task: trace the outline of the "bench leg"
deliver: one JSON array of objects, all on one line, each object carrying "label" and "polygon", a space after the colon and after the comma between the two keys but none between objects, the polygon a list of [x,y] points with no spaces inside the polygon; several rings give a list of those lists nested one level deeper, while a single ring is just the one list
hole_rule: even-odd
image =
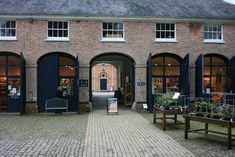
[{"label": "bench leg", "polygon": [[154,107],[153,112],[153,122],[156,123],[156,109]]},{"label": "bench leg", "polygon": [[190,121],[186,116],[185,119],[185,139],[188,139],[188,131],[190,127]]},{"label": "bench leg", "polygon": [[166,130],[166,115],[167,114],[163,113],[163,130]]},{"label": "bench leg", "polygon": [[177,114],[174,115],[174,121],[176,125],[177,123]]},{"label": "bench leg", "polygon": [[227,135],[227,143],[228,149],[231,149],[231,125],[229,122],[228,126]]},{"label": "bench leg", "polygon": [[208,123],[205,123],[205,134],[208,134]]}]

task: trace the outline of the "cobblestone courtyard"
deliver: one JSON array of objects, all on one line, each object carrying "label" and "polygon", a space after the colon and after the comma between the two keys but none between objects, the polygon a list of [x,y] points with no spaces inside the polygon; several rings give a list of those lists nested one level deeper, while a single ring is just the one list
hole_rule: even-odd
[{"label": "cobblestone courtyard", "polygon": [[[233,145],[232,150],[227,150],[225,145],[215,138],[214,140],[206,138],[203,135],[191,134],[189,140],[184,140],[183,136],[184,125],[171,125],[171,121],[169,124],[169,128],[164,132],[161,130],[162,126],[157,123],[156,125],[152,123],[152,114],[146,112],[141,114],[124,109],[121,109],[119,115],[107,115],[104,110],[96,110],[90,113],[76,114],[57,114],[19,115],[8,115],[0,114],[0,157],[10,156],[14,157],[21,156],[26,157],[39,156],[44,157],[51,156],[92,157],[134,156],[165,157],[189,157],[193,156],[204,157],[218,156],[225,157],[233,157],[235,153],[234,144]],[[195,127],[201,127],[196,124]]]},{"label": "cobblestone courtyard", "polygon": [[55,114],[49,115],[22,115],[24,116],[16,115],[0,115],[0,157],[9,156],[15,157],[18,156],[37,156],[41,157],[52,156],[82,156],[81,142],[84,142],[88,117],[88,114],[79,114],[81,115],[73,114],[63,114],[59,115]]}]

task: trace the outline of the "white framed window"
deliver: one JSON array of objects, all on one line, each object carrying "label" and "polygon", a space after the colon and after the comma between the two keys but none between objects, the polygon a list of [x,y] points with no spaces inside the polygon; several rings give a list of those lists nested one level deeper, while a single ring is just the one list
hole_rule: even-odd
[{"label": "white framed window", "polygon": [[156,37],[155,41],[158,42],[176,42],[176,27],[175,23],[156,23]]},{"label": "white framed window", "polygon": [[223,25],[215,25],[211,24],[208,24],[204,25],[204,42],[213,43],[221,43],[225,42],[223,40]]},{"label": "white framed window", "polygon": [[16,40],[16,21],[6,21],[2,20],[4,21],[0,21],[0,40]]},{"label": "white framed window", "polygon": [[60,21],[48,21],[48,27],[47,36],[47,40],[56,41],[68,41],[69,39],[69,24],[68,22]]},{"label": "white framed window", "polygon": [[125,41],[124,38],[124,24],[121,22],[103,22],[102,25],[102,37],[101,41],[116,41],[118,42]]}]

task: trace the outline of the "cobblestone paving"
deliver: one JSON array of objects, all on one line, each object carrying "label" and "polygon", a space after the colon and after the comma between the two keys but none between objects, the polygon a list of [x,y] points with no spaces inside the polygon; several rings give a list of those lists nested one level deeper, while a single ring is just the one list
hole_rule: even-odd
[{"label": "cobblestone paving", "polygon": [[[211,135],[206,137],[205,135],[201,134],[193,133],[189,133],[189,139],[187,140],[184,139],[184,125],[175,125],[173,121],[168,119],[167,124],[167,130],[163,131],[170,136],[175,140],[194,154],[195,156],[200,157],[235,157],[235,141],[232,142],[232,149],[228,151],[226,144],[226,140],[224,137],[216,136]],[[148,120],[156,127],[162,130],[162,123],[159,119],[156,124],[153,124],[153,114],[151,113],[146,112],[142,112],[141,115]],[[222,131],[226,134],[226,128],[221,126],[215,125],[209,125],[209,128],[216,131]],[[191,124],[191,128],[193,129],[197,129],[204,128],[204,124],[203,123],[193,122],[192,120]],[[179,115],[177,119],[184,123],[184,119],[183,117]],[[234,135],[235,133],[235,129],[234,127],[232,131]]]},{"label": "cobblestone paving", "polygon": [[104,110],[97,110],[89,114],[88,127],[85,140],[83,154],[84,157],[104,157],[108,156],[113,157],[117,156],[124,157],[132,156],[139,157],[147,156],[156,157],[190,157],[194,155],[187,150],[169,136],[153,125],[147,120],[137,113],[126,110],[121,110],[119,115],[107,115]]},{"label": "cobblestone paving", "polygon": [[35,156],[39,157],[60,156],[82,156],[83,151],[81,143],[84,142],[87,125],[88,114],[79,114],[81,115],[73,114],[64,114],[58,115],[53,114],[49,115],[22,115],[24,116],[16,115],[0,115],[0,157],[18,157],[30,157]]}]

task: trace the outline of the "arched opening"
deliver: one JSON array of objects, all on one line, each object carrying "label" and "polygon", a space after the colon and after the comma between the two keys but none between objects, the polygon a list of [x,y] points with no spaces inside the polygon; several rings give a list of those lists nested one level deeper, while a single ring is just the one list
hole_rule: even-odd
[{"label": "arched opening", "polygon": [[190,88],[189,87],[189,54],[188,54],[183,58],[177,55],[169,53],[161,53],[153,56],[150,54],[147,61],[147,70],[146,68],[147,76],[147,90],[146,88],[148,110],[151,111],[153,110],[154,100],[155,94],[160,93],[166,93],[179,92],[183,95],[189,95]]},{"label": "arched opening", "polygon": [[[68,109],[68,111],[74,112],[78,111],[78,88],[77,84],[78,80],[78,69],[77,67],[78,63],[76,58],[68,54],[59,52],[55,52],[53,53],[49,53],[39,58],[38,63],[38,105],[40,113],[45,111],[45,103],[47,99],[51,99],[57,97],[61,97],[65,99],[68,99],[69,104]],[[57,89],[62,90],[62,95],[58,96]]]},{"label": "arched opening", "polygon": [[22,54],[20,55],[14,53],[6,52],[1,52],[0,55],[0,112],[24,112],[25,100],[25,62]]},{"label": "arched opening", "polygon": [[[94,108],[99,109],[105,109],[106,105],[106,101],[105,103],[107,97],[117,97],[120,105],[129,106],[131,106],[133,101],[134,101],[135,96],[134,92],[135,78],[134,70],[135,71],[134,67],[135,63],[133,59],[130,57],[124,54],[118,53],[104,53],[93,58],[90,63],[90,79],[91,77],[90,86],[90,100],[92,101]],[[104,100],[104,103],[100,103],[100,99]]]},{"label": "arched opening", "polygon": [[113,92],[113,91],[118,89],[117,86],[117,69],[114,65],[106,63],[98,63],[92,67],[92,90],[93,92],[104,91],[108,91]]},{"label": "arched opening", "polygon": [[[204,55],[204,89],[210,90],[210,92],[226,92],[228,85],[228,66],[229,64],[228,59],[223,56],[219,55],[211,54],[206,54],[208,55]],[[209,92],[208,90],[207,92]]]},{"label": "arched opening", "polygon": [[197,65],[196,72],[196,96],[205,96],[205,94],[209,94],[212,92],[229,92],[229,88],[228,86],[230,81],[229,74],[229,61],[225,56],[217,54],[207,54],[205,55],[200,55],[197,60],[196,65]]},{"label": "arched opening", "polygon": [[182,59],[179,56],[171,54],[165,53],[163,54],[159,54],[152,57],[152,87],[153,93],[162,93],[179,92],[180,90],[180,81],[181,67],[181,63]]}]

